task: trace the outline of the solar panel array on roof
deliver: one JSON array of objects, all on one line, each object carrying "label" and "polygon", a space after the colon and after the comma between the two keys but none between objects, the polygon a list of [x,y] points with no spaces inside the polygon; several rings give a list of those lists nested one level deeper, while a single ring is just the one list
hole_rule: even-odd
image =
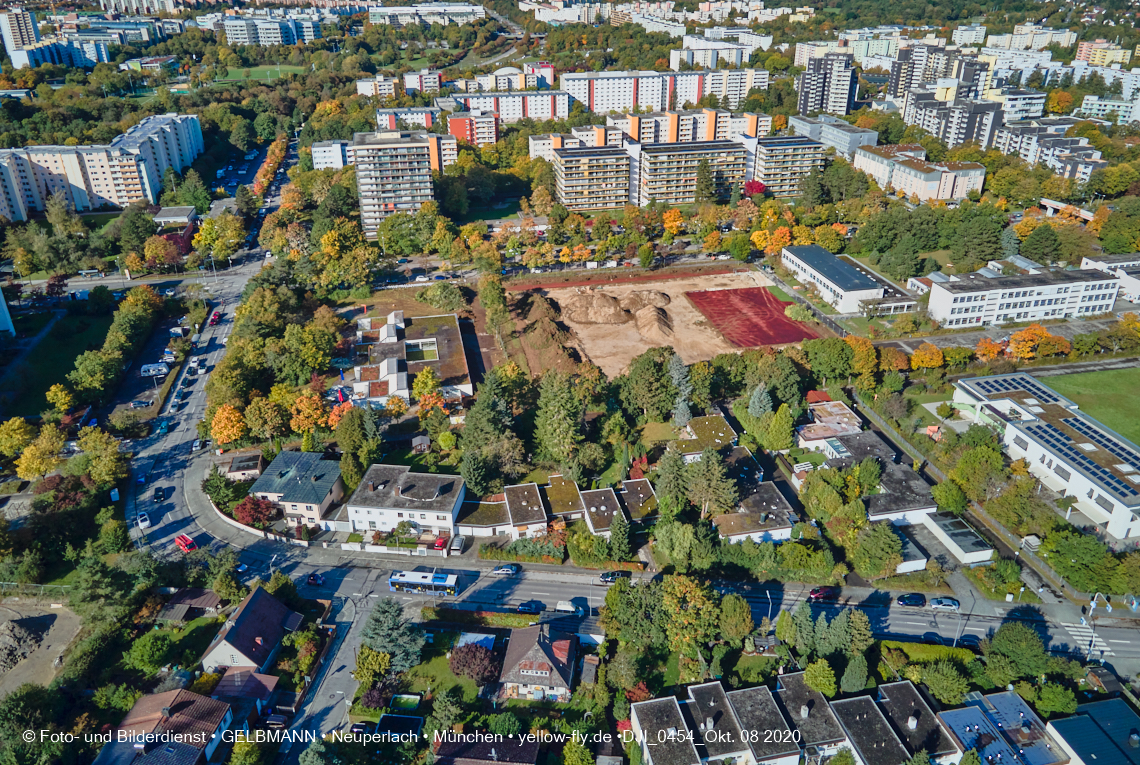
[{"label": "solar panel array on roof", "polygon": [[1036,423],[1024,426],[1025,430],[1041,443],[1045,444],[1056,453],[1064,457],[1099,481],[1106,491],[1116,495],[1123,500],[1140,495],[1138,491],[1105,468],[1099,465],[1074,447],[1069,436],[1051,424],[1045,423]]},{"label": "solar panel array on roof", "polygon": [[1061,420],[1062,422],[1121,460],[1140,470],[1140,454],[1129,448],[1115,439],[1086,420],[1074,417]]},{"label": "solar panel array on roof", "polygon": [[1042,403],[1057,403],[1061,400],[1059,396],[1047,388],[1038,384],[1029,375],[1017,375],[1012,377],[1005,377],[983,378],[974,382],[975,386],[988,396],[999,396],[1017,391],[1022,391],[1030,393]]}]

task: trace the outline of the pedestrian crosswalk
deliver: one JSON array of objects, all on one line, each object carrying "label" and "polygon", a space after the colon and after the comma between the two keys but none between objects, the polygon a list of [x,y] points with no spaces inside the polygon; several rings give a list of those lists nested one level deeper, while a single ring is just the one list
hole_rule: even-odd
[{"label": "pedestrian crosswalk", "polygon": [[1111,657],[1115,653],[1102,638],[1096,635],[1092,628],[1087,625],[1068,623],[1060,624],[1074,638],[1074,645],[1081,653],[1087,653],[1091,641],[1093,653]]}]

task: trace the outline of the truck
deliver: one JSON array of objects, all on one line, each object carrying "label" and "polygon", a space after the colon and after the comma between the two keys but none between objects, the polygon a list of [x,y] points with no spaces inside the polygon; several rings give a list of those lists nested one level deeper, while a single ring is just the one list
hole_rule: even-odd
[{"label": "truck", "polygon": [[161,377],[169,374],[169,368],[167,364],[163,363],[159,363],[155,364],[145,364],[140,367],[140,375],[143,377]]},{"label": "truck", "polygon": [[201,334],[194,334],[191,338],[191,347],[196,348],[201,339]]},{"label": "truck", "polygon": [[180,327],[175,327],[169,330],[170,337],[185,337],[190,331],[188,327],[178,326]]}]

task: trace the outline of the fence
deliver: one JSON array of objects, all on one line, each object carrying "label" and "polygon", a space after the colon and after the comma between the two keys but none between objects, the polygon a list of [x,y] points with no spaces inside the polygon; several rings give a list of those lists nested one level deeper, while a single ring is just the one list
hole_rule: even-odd
[{"label": "fence", "polygon": [[57,595],[66,595],[73,588],[69,585],[58,585],[10,582],[0,582],[0,593],[7,594],[15,592],[24,595],[36,595],[40,596]]},{"label": "fence", "polygon": [[841,339],[850,333],[839,325],[777,276],[774,272],[764,273],[794,301],[809,309],[816,318],[816,320],[836,333]]},{"label": "fence", "polygon": [[[971,501],[970,516],[1012,549],[1019,551],[1019,558],[1026,563],[1040,576],[1054,588],[1065,593],[1071,599],[1088,601],[1092,596],[1071,586],[1037,555],[1021,546],[1021,540],[988,514],[980,504]],[[931,462],[894,428],[875,412],[856,393],[855,400],[864,415],[883,431],[910,456],[916,460],[925,463],[923,468],[932,477],[939,481],[949,480],[947,474]]]}]

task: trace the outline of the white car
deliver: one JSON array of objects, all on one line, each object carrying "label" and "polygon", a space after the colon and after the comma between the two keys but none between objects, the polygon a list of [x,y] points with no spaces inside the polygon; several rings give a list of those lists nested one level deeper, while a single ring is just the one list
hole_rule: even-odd
[{"label": "white car", "polygon": [[425,275],[420,274],[422,275],[418,275],[415,279],[416,282],[428,282],[429,278]]},{"label": "white car", "polygon": [[930,602],[930,607],[934,610],[944,610],[957,611],[960,609],[960,605],[959,601],[953,598],[933,598]]},{"label": "white car", "polygon": [[494,569],[490,572],[492,575],[507,576],[515,576],[521,571],[521,567],[517,564],[505,564]]},{"label": "white car", "polygon": [[137,517],[138,525],[139,529],[146,529],[150,528],[152,524],[147,513],[143,512],[144,513],[139,513]]},{"label": "white car", "polygon": [[202,444],[201,440],[195,439],[192,445],[192,452],[197,452],[202,448]]}]

